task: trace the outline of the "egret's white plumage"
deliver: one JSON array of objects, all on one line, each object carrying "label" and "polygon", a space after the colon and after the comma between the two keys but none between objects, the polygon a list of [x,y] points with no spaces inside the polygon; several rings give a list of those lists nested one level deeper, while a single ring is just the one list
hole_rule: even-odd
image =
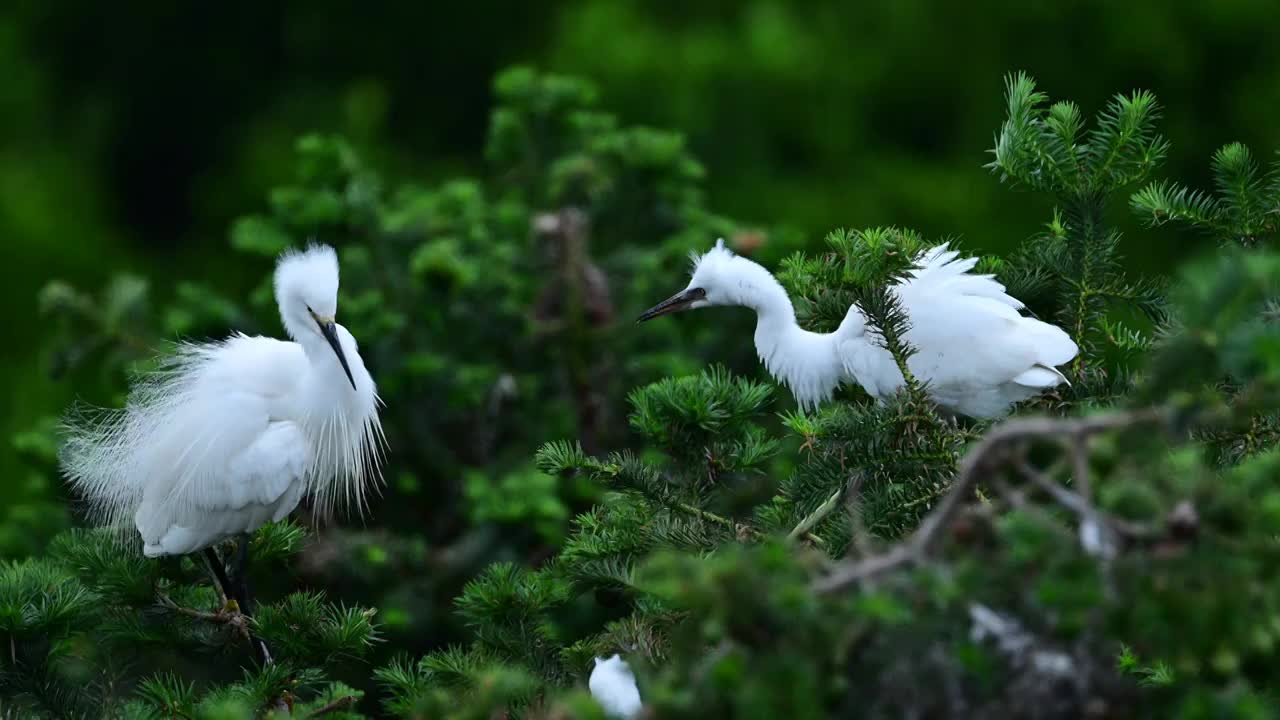
[{"label": "egret's white plumage", "polygon": [[[927,383],[930,397],[946,410],[982,419],[1005,415],[1012,404],[1034,396],[1067,380],[1055,367],[1072,360],[1079,348],[1062,329],[1019,313],[1024,304],[1005,293],[1005,287],[989,275],[970,274],[978,259],[961,259],[945,243],[920,254],[908,276],[892,288],[909,321],[906,338],[916,350],[906,364],[916,378]],[[715,305],[745,306],[755,310],[758,320],[754,338],[759,357],[770,373],[789,388],[801,406],[809,409],[830,398],[841,383],[854,382],[878,399],[891,395],[905,383],[899,368],[858,306],[852,306],[836,332],[815,334],[798,326],[791,301],[782,285],[763,267],[730,251],[720,240],[709,252],[695,257],[692,278],[686,289],[642,315],[642,320],[677,311]]]},{"label": "egret's white plumage", "polygon": [[594,699],[599,703],[609,717],[630,719],[638,717],[642,707],[640,696],[634,675],[629,666],[617,653],[608,658],[595,657],[595,664],[588,681],[589,690]]},{"label": "egret's white plumage", "polygon": [[180,343],[159,369],[143,377],[131,390],[125,409],[99,411],[70,421],[62,456],[64,473],[101,524],[124,529],[130,522],[142,537],[146,556],[188,554],[285,517],[308,495],[321,513],[342,501],[363,513],[367,493],[379,483],[383,444],[375,384],[359,356],[355,338],[332,319],[337,315],[338,263],[332,247],[313,246],[304,251],[284,253],[276,266],[274,287],[283,322],[292,342],[238,333],[218,343]]}]

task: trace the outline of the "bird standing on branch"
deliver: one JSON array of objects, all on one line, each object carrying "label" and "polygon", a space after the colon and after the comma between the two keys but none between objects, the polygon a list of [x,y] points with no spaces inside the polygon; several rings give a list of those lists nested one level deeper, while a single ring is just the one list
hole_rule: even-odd
[{"label": "bird standing on branch", "polygon": [[[943,243],[921,254],[907,277],[891,288],[908,321],[905,339],[916,351],[906,360],[909,371],[927,386],[928,395],[943,409],[976,418],[991,418],[1005,415],[1013,405],[1067,381],[1055,367],[1068,362],[1079,352],[1076,343],[1059,327],[1019,314],[1024,305],[991,276],[970,274],[978,259],[961,259]],[[897,363],[857,305],[852,306],[836,332],[821,334],[799,328],[791,301],[781,284],[763,267],[728,250],[720,239],[712,250],[694,260],[692,279],[686,289],[641,314],[639,322],[679,311],[717,305],[750,307],[758,317],[754,339],[759,357],[769,372],[790,389],[800,406],[808,410],[829,399],[842,382],[856,383],[876,399],[886,399],[906,382]]]},{"label": "bird standing on branch", "polygon": [[[174,353],[162,360],[162,367],[133,384],[125,409],[100,411],[69,421],[62,456],[63,472],[99,524],[125,531],[131,523],[141,537],[146,557],[203,552],[228,597],[239,601],[241,612],[249,613],[246,571],[249,534],[265,524],[283,519],[308,495],[320,515],[340,501],[364,513],[368,491],[381,483],[381,461],[385,448],[374,381],[363,364],[354,337],[335,321],[339,280],[337,256],[331,247],[314,245],[303,251],[288,251],[278,259],[273,286],[283,324],[293,342],[235,333],[223,342],[178,344]],[[213,545],[239,536],[238,558],[231,583]]]}]

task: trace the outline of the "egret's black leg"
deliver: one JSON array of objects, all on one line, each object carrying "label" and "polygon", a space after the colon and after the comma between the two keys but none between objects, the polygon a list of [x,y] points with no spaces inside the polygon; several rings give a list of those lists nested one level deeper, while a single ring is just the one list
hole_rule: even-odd
[{"label": "egret's black leg", "polygon": [[246,533],[240,535],[238,541],[237,555],[235,563],[235,574],[237,590],[237,601],[243,614],[250,615],[252,611],[250,605],[251,601],[249,583],[247,573],[249,547],[251,536]]},{"label": "egret's black leg", "polygon": [[229,599],[235,598],[232,585],[226,573],[224,565],[217,553],[212,547],[207,547],[204,551],[205,558],[212,573],[220,586],[221,591],[224,596]]},{"label": "egret's black leg", "polygon": [[[212,547],[205,549],[204,554],[211,570],[220,586],[225,597],[236,601],[242,615],[249,616],[249,595],[246,575],[248,536],[241,536],[234,571],[238,581],[234,585],[229,579],[222,561]],[[265,642],[246,630],[250,643],[259,662],[265,666],[273,662],[268,648]]]}]

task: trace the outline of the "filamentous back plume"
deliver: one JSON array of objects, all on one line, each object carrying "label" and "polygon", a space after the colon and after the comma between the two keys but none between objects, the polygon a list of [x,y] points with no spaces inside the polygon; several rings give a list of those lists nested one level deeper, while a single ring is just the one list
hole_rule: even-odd
[{"label": "filamentous back plume", "polygon": [[138,532],[147,557],[197,552],[287,516],[306,495],[322,514],[342,503],[363,515],[370,491],[379,488],[385,442],[378,414],[380,402],[352,335],[337,322],[338,262],[333,248],[314,245],[305,250],[285,252],[277,262],[274,287],[282,321],[292,341],[235,334],[220,342],[177,344],[156,369],[133,383],[123,410],[80,410],[68,415],[61,459],[64,476],[86,503],[90,517],[99,525]]}]

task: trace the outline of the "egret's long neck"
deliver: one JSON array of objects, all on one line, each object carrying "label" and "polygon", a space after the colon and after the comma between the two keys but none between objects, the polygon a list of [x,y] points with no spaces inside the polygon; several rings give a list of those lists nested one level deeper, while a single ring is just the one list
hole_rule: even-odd
[{"label": "egret's long neck", "polygon": [[752,308],[757,313],[757,325],[754,338],[758,356],[769,372],[790,390],[802,407],[811,408],[830,398],[840,383],[843,375],[835,344],[836,335],[809,332],[798,325],[793,305],[781,284],[763,267],[750,263],[753,270],[748,270],[740,283],[739,304]]},{"label": "egret's long neck", "polygon": [[[314,400],[322,405],[325,399],[341,400],[341,395],[326,389],[330,387],[335,391],[345,384],[347,391],[351,389],[334,351],[320,331],[318,326],[304,305],[294,302],[281,302],[281,317],[288,336],[301,346],[308,360],[308,374],[301,380],[322,395]],[[349,361],[354,350],[344,347]]]},{"label": "egret's long neck", "polygon": [[[374,385],[359,355],[354,338],[341,325],[337,326],[337,338],[354,376],[349,381],[334,349],[325,337],[304,303],[284,298],[280,303],[281,318],[288,335],[301,346],[307,360],[305,373],[298,379],[302,388],[296,398],[296,410],[300,420],[314,429],[339,425],[359,426],[374,411]],[[353,380],[357,389],[352,388]]]},{"label": "egret's long neck", "polygon": [[337,331],[339,342],[348,361],[355,385],[353,389],[332,347],[317,333],[309,339],[305,334],[297,339],[307,356],[308,368],[302,381],[300,421],[312,442],[311,474],[316,513],[323,515],[340,503],[364,513],[367,492],[381,481],[382,448],[385,442],[377,412],[377,400],[375,384],[364,364],[352,335],[339,324]]},{"label": "egret's long neck", "polygon": [[305,415],[309,422],[318,423],[331,422],[331,417],[345,415],[352,391],[333,349],[318,331],[303,331],[295,335],[295,340],[302,348],[307,359],[307,370],[300,380],[304,390],[301,399],[305,406]]}]

